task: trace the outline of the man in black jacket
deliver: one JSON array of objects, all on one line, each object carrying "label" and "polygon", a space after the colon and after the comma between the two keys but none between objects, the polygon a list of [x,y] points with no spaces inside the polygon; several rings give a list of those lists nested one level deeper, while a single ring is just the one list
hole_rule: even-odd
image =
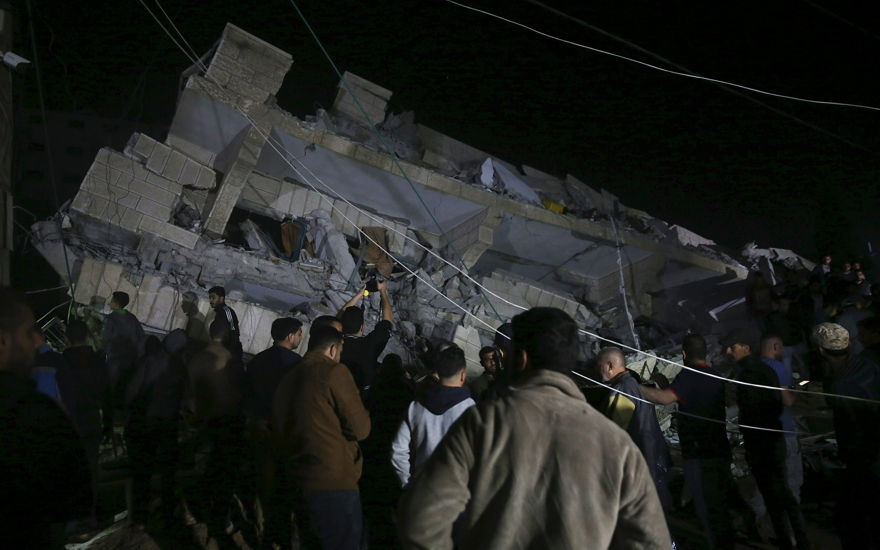
[{"label": "man in black jacket", "polygon": [[52,399],[37,392],[28,374],[35,352],[33,336],[34,315],[23,300],[9,288],[0,287],[0,441],[3,447],[0,459],[0,548],[60,548],[64,542],[60,527],[54,530],[51,525],[88,515],[92,505],[92,499],[88,464],[77,434],[70,420]]},{"label": "man in black jacket", "polygon": [[240,327],[238,318],[235,312],[230,306],[225,303],[226,291],[224,287],[216,286],[209,289],[209,301],[216,314],[216,318],[224,320],[229,328],[228,346],[230,350],[239,363],[243,363],[243,348],[240,339]]},{"label": "man in black jacket", "polygon": [[787,479],[785,465],[786,449],[782,431],[781,415],[783,411],[782,390],[773,390],[754,386],[779,387],[779,380],[773,369],[751,353],[751,339],[742,333],[733,333],[721,341],[722,347],[737,363],[740,368],[739,381],[743,383],[737,385],[740,427],[743,437],[746,453],[746,459],[763,498],[777,538],[777,545],[783,549],[794,548],[785,519],[790,523],[798,549],[810,548],[799,504],[786,484]]}]

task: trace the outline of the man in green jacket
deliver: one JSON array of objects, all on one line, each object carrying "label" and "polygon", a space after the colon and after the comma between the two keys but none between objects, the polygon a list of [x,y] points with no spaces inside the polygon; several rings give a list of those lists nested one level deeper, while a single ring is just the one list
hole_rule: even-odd
[{"label": "man in green jacket", "polygon": [[[569,315],[555,308],[535,308],[513,318],[513,352],[505,359],[514,376],[508,392],[468,410],[452,427],[402,498],[399,508],[399,533],[404,547],[435,550],[456,548],[485,550],[526,548],[631,549],[668,549],[672,546],[661,505],[645,462],[629,435],[588,405],[569,373],[576,366],[579,350],[577,327]],[[463,513],[457,535],[453,542],[453,523]]]}]

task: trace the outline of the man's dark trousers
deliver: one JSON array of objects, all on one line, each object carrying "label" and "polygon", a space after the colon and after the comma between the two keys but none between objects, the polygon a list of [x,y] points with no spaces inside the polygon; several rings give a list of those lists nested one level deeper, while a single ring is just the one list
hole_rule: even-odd
[{"label": "man's dark trousers", "polygon": [[301,540],[304,548],[320,548],[338,550],[358,550],[362,547],[363,529],[363,518],[359,490],[302,490],[297,514]]}]

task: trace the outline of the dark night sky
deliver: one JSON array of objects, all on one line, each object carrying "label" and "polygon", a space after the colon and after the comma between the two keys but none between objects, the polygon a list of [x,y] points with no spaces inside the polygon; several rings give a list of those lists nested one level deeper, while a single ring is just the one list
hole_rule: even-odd
[{"label": "dark night sky", "polygon": [[[562,44],[438,0],[394,0],[375,2],[301,0],[300,5],[340,68],[347,69],[394,91],[391,111],[415,110],[417,121],[512,162],[529,165],[560,176],[570,172],[591,185],[608,189],[625,203],[734,247],[756,238],[762,246],[793,247],[810,256],[830,238],[838,239],[838,252],[860,245],[852,236],[863,226],[877,228],[879,112],[812,105],[748,94],[752,98],[841,137],[836,139],[708,83],[667,75],[626,62]],[[576,7],[560,0],[546,3],[700,74],[786,94],[880,106],[880,18],[854,2],[834,2],[832,15],[811,1],[715,3],[677,0],[589,3]],[[78,3],[32,0],[49,109],[90,109],[104,115],[167,123],[172,116],[178,76],[189,63],[136,0]],[[337,79],[287,0],[256,2],[166,0],[162,4],[197,51],[206,52],[229,21],[291,53],[295,63],[279,96],[279,104],[300,117],[332,103]],[[658,64],[647,55],[524,1],[466,0],[475,5],[575,41]],[[22,54],[30,49],[24,3],[18,14],[17,41]],[[19,94],[24,104],[33,104],[33,83],[25,82]]]}]

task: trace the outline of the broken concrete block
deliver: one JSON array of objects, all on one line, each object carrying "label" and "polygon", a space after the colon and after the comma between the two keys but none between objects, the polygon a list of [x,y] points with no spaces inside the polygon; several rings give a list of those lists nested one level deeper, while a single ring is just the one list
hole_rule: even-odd
[{"label": "broken concrete block", "polygon": [[171,148],[166,145],[157,143],[154,148],[153,152],[147,161],[146,166],[147,169],[157,174],[162,174],[171,152]]},{"label": "broken concrete block", "polygon": [[171,209],[169,206],[165,206],[144,197],[141,197],[137,205],[136,210],[145,215],[150,216],[166,223],[170,219]]},{"label": "broken concrete block", "polygon": [[144,161],[150,158],[156,146],[157,142],[145,134],[139,133],[134,133],[130,139],[125,149],[125,153],[139,159],[139,160]]}]

